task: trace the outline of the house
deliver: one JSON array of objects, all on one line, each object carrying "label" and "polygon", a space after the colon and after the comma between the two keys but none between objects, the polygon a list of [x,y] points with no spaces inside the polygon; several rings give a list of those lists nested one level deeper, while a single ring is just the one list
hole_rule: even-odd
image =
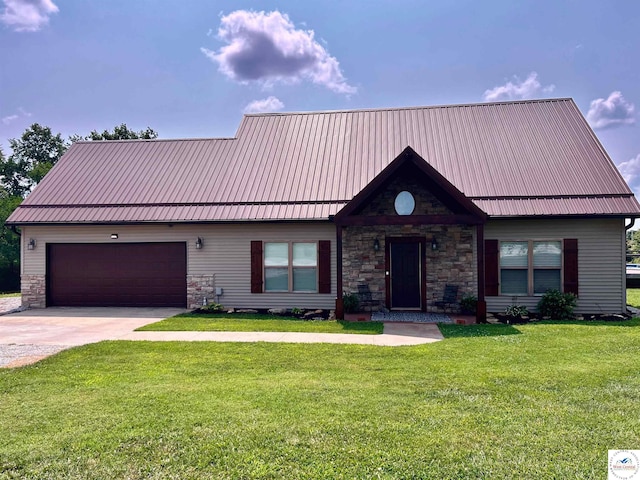
[{"label": "house", "polygon": [[477,295],[479,316],[518,303],[534,309],[541,294],[551,287],[578,294],[577,312],[622,312],[625,307],[625,219],[640,216],[640,206],[571,98],[528,101],[390,109],[245,115],[234,138],[81,142],[75,143],[8,220],[22,232],[22,291],[24,304],[33,308],[57,305],[157,305],[193,307],[212,300],[232,307],[307,308],[342,309],[343,292],[354,292],[364,283],[384,308],[435,311],[447,284],[458,286],[459,295]]}]

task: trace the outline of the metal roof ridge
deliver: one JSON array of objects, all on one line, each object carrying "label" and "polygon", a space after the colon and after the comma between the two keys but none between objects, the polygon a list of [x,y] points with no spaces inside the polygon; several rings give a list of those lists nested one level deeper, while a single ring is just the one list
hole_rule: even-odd
[{"label": "metal roof ridge", "polygon": [[395,107],[366,108],[360,109],[346,109],[328,110],[306,111],[276,112],[256,113],[244,114],[244,117],[259,117],[282,116],[305,115],[330,114],[343,113],[377,112],[390,111],[409,111],[414,110],[437,109],[488,106],[518,104],[541,103],[549,103],[573,101],[573,97],[559,97],[557,98],[531,99],[487,102],[477,102],[453,104],[444,104],[417,106]]}]

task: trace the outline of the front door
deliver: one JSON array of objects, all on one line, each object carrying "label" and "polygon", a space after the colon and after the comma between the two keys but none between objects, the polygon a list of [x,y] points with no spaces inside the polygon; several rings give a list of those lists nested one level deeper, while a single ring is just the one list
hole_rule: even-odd
[{"label": "front door", "polygon": [[421,250],[422,246],[422,242],[408,242],[400,240],[390,240],[389,262],[390,266],[389,272],[390,276],[389,286],[390,290],[390,308],[397,309],[421,309],[422,305],[421,296],[421,258],[422,254]]}]

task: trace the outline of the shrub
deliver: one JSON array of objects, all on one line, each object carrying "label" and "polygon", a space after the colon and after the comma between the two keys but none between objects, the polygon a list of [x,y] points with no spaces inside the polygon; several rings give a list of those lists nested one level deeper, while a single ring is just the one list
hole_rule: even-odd
[{"label": "shrub", "polygon": [[224,311],[225,307],[222,305],[218,303],[213,303],[202,306],[200,309],[202,311],[215,313]]},{"label": "shrub", "polygon": [[359,298],[356,294],[350,293],[352,294],[343,294],[343,305],[345,313],[354,313],[358,311],[360,306]]},{"label": "shrub", "polygon": [[529,313],[528,309],[523,305],[511,305],[506,308],[505,313],[505,314],[509,316],[516,317],[527,316]]},{"label": "shrub", "polygon": [[477,297],[473,295],[466,295],[461,298],[460,305],[461,309],[463,313],[476,314],[477,306]]},{"label": "shrub", "polygon": [[562,293],[557,290],[548,290],[542,297],[537,305],[538,311],[542,317],[548,317],[555,320],[569,320],[574,318],[574,311],[576,304],[576,296],[572,293]]}]

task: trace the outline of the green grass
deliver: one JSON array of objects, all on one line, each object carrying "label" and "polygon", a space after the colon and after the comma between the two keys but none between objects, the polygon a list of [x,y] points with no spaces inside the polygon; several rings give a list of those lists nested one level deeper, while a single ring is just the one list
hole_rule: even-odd
[{"label": "green grass", "polygon": [[69,350],[27,368],[0,371],[0,478],[63,479],[127,478],[131,479],[370,478],[496,479],[607,478],[607,449],[637,448],[640,435],[640,319],[621,323],[537,323],[525,325],[442,326],[447,340],[429,345],[393,348],[355,345],[180,342],[104,342]]},{"label": "green grass", "polygon": [[20,297],[22,293],[18,292],[7,292],[5,293],[0,293],[0,298],[16,297]]},{"label": "green grass", "polygon": [[383,330],[383,324],[379,322],[316,321],[295,319],[295,318],[256,314],[206,315],[191,313],[182,314],[139,328],[140,331],[242,331],[289,332],[338,333],[369,334],[381,334]]},{"label": "green grass", "polygon": [[627,288],[626,293],[627,291],[627,304],[632,306],[636,308],[640,308],[640,288]]}]

